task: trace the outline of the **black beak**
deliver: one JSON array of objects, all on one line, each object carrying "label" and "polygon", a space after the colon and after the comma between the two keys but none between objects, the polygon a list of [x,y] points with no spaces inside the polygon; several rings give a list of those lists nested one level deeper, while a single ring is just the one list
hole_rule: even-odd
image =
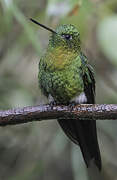
[{"label": "black beak", "polygon": [[57,34],[55,31],[48,27],[47,27],[44,25],[38,22],[31,18],[29,19],[34,23],[38,25],[51,32]]}]

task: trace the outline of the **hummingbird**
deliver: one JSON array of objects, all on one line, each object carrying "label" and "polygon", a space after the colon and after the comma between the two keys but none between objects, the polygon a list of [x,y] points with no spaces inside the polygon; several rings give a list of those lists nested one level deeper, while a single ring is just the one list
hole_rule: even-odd
[{"label": "hummingbird", "polygon": [[[88,63],[87,57],[83,53],[81,49],[81,45],[80,36],[79,32],[75,26],[70,24],[66,24],[60,25],[54,30],[38,22],[31,18],[30,20],[34,23],[38,25],[51,32],[50,38],[49,39],[49,43],[46,52],[40,60],[39,65],[39,75],[38,73],[39,86],[42,92],[48,99],[50,103],[65,105],[84,104],[95,104],[95,81],[93,68]],[[98,141],[97,136],[96,121],[79,120],[71,119],[73,120],[67,119],[67,121],[61,118],[57,120],[63,130],[68,137],[73,142],[77,145],[79,145],[85,162],[87,167],[91,166],[90,165],[91,161],[93,161],[97,168],[101,171],[101,158]]]}]

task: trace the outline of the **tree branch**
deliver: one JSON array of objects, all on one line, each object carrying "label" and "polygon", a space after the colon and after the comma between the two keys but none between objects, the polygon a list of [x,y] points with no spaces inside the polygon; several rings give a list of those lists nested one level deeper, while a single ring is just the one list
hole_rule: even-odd
[{"label": "tree branch", "polygon": [[67,119],[86,120],[104,120],[117,119],[117,104],[112,104],[108,105],[102,104],[80,104],[82,105],[77,105],[72,108],[68,106],[55,106],[51,107],[50,105],[36,106],[30,107],[18,108],[10,110],[0,111],[0,126],[13,125],[22,123],[26,123],[34,121],[48,120],[53,119],[64,118],[67,122]]}]

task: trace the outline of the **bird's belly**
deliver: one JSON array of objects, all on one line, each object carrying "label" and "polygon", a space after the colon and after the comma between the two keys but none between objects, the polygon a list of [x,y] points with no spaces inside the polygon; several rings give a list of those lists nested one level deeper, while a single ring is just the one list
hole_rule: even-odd
[{"label": "bird's belly", "polygon": [[60,73],[60,72],[58,73],[54,72],[56,73],[51,73],[50,76],[51,81],[49,81],[49,89],[48,87],[49,92],[48,93],[53,97],[56,102],[63,103],[69,103],[71,99],[72,99],[76,96],[79,96],[83,90],[84,86],[83,88],[83,83],[81,77],[80,78],[79,74],[69,73]]}]

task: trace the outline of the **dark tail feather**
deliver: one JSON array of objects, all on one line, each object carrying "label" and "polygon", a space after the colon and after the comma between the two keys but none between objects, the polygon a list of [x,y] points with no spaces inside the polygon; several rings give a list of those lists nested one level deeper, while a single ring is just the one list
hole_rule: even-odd
[{"label": "dark tail feather", "polygon": [[83,155],[83,157],[88,168],[90,165],[91,160],[94,160],[94,162],[100,171],[101,169],[101,159],[99,147],[97,137],[96,126],[96,122],[94,121],[87,121],[83,120],[79,121],[73,120],[67,120],[67,123],[66,121],[61,119],[62,120],[58,120],[59,123],[62,128],[66,134],[74,143],[79,144],[80,147]]},{"label": "dark tail feather", "polygon": [[101,159],[99,147],[97,137],[96,126],[96,122],[94,121],[89,121],[81,120],[83,121],[79,121],[79,123],[75,122],[76,126],[75,127],[76,130],[75,131],[77,132],[78,140],[83,156],[86,163],[87,167],[90,165],[90,161],[93,160],[94,160],[95,163],[99,170],[101,170]]}]

